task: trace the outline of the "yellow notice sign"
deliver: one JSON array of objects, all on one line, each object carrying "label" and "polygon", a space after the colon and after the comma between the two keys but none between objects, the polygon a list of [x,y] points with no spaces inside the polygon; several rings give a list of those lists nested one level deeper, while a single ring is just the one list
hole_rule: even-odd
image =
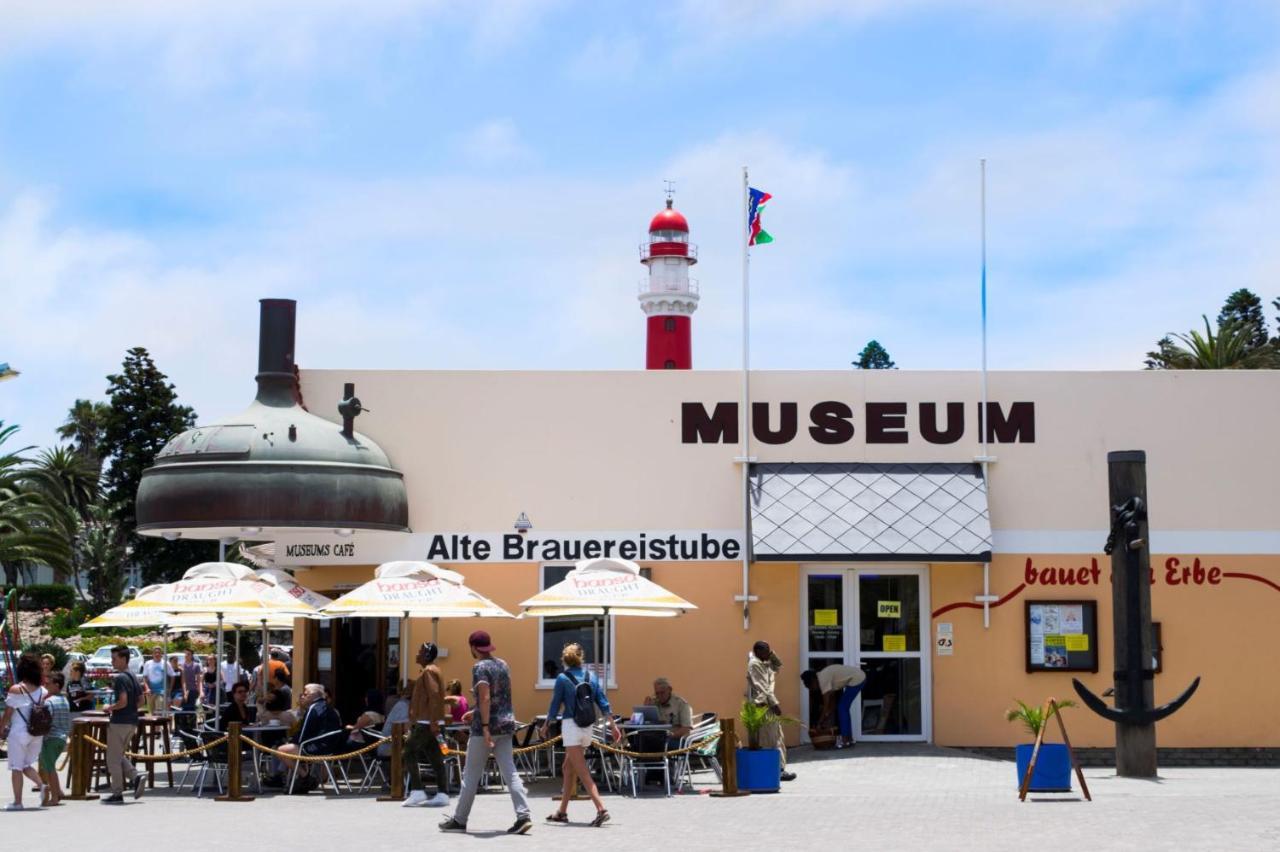
[{"label": "yellow notice sign", "polygon": [[838,626],[838,611],[834,609],[818,609],[813,611],[813,622],[814,626]]},{"label": "yellow notice sign", "polygon": [[901,652],[906,651],[906,636],[895,634],[885,634],[882,639],[882,650],[885,652]]},{"label": "yellow notice sign", "polygon": [[1067,643],[1067,637],[1062,634],[1048,634],[1044,636],[1044,643],[1046,647],[1065,647]]},{"label": "yellow notice sign", "polygon": [[1089,649],[1089,638],[1088,634],[1065,634],[1065,647],[1068,652],[1087,652]]},{"label": "yellow notice sign", "polygon": [[901,617],[901,601],[878,601],[877,606],[878,617],[883,618],[897,618]]}]

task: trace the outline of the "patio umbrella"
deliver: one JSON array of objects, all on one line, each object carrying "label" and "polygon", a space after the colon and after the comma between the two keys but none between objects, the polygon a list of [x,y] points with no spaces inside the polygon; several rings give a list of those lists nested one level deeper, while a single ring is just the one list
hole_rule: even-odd
[{"label": "patio umbrella", "polygon": [[[163,658],[167,665],[168,657],[166,628],[177,618],[164,609],[145,607],[134,607],[126,609],[122,604],[105,611],[94,618],[82,624],[81,628],[99,628],[112,627],[135,628],[153,626],[158,626],[164,635],[163,644]],[[166,675],[163,699],[164,708],[168,707],[169,699],[168,690],[169,680]],[[159,589],[159,585],[143,587],[137,594],[152,593]]]},{"label": "patio umbrella", "polygon": [[[481,617],[514,618],[513,614],[466,586],[462,575],[427,562],[415,561],[393,561],[378,566],[373,579],[343,595],[320,611],[322,617],[400,618],[402,643],[407,637],[405,621],[409,618],[432,618],[434,642],[437,638],[439,618]],[[406,648],[400,655],[401,681],[406,667]]]},{"label": "patio umbrella", "polygon": [[[217,627],[218,664],[221,665],[225,618],[230,614],[233,622],[254,621],[275,616],[309,616],[316,610],[276,584],[256,576],[252,569],[237,564],[212,562],[193,566],[176,582],[150,587],[116,609],[127,617],[137,610],[159,611],[174,616],[215,615]],[[222,679],[219,671],[215,679],[215,720],[219,718],[222,692]]]},{"label": "patio umbrella", "polygon": [[597,656],[603,659],[604,680],[607,684],[610,664],[608,656],[609,639],[608,634],[609,616],[672,617],[698,607],[642,576],[639,565],[632,561],[612,558],[579,561],[563,580],[520,604],[523,616],[538,617],[576,616],[588,615],[602,620],[604,636]]}]

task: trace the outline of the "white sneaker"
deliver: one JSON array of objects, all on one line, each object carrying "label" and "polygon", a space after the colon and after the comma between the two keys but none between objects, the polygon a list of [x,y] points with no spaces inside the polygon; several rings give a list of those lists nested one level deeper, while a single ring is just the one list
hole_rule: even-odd
[{"label": "white sneaker", "polygon": [[12,802],[5,806],[4,810],[8,812],[19,811],[24,810],[24,806],[20,803]]},{"label": "white sneaker", "polygon": [[449,804],[450,800],[449,796],[443,792],[437,792],[436,794],[426,801],[425,805],[429,807],[443,807]]},{"label": "white sneaker", "polygon": [[403,807],[421,807],[428,804],[428,798],[424,790],[414,790],[410,792],[409,796],[402,804]]}]

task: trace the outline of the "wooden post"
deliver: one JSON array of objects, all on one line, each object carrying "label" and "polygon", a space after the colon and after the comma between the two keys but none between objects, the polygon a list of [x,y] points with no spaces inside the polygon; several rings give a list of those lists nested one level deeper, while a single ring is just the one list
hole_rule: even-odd
[{"label": "wooden post", "polygon": [[254,797],[242,795],[241,770],[241,750],[240,746],[241,722],[229,722],[228,727],[228,739],[226,744],[227,754],[227,793],[223,796],[216,797],[216,801],[252,801]]},{"label": "wooden post", "polygon": [[1035,739],[1030,759],[1019,789],[1019,801],[1025,801],[1031,782],[1037,762],[1040,749],[1043,741],[1047,719],[1047,715],[1050,710],[1051,702],[1047,702],[1043,710],[1042,723]]},{"label": "wooden post", "polygon": [[[1149,710],[1155,705],[1152,674],[1149,529],[1145,510],[1137,520],[1137,531],[1132,536],[1122,529],[1117,533],[1111,557],[1112,584],[1115,707],[1119,710]],[[1153,778],[1157,775],[1156,743],[1154,723],[1139,724],[1116,722],[1116,772],[1121,777]],[[1109,505],[1118,506],[1137,496],[1147,507],[1146,460],[1143,450],[1108,452]],[[1132,540],[1138,547],[1131,549],[1128,544]]]},{"label": "wooden post", "polygon": [[1059,727],[1072,767],[1076,774],[1086,801],[1092,800],[1082,768],[1074,754],[1059,707],[1055,699],[1050,698],[1048,704],[1053,711]]},{"label": "wooden post", "polygon": [[736,720],[731,717],[727,718],[721,717],[720,722],[720,729],[721,733],[719,745],[722,782],[722,791],[713,791],[710,795],[714,797],[737,797],[750,795],[750,793],[738,790],[736,764],[736,753],[738,744],[736,733]]},{"label": "wooden post", "polygon": [[93,746],[89,743],[86,734],[88,723],[77,719],[71,729],[69,747],[69,759],[71,763],[71,795],[67,796],[68,800],[81,801],[98,799],[99,797],[89,791],[91,781],[92,769]]},{"label": "wooden post", "polygon": [[405,734],[407,723],[403,721],[393,722],[390,738],[389,795],[378,797],[378,801],[389,801],[396,802],[403,801],[405,797],[404,786],[403,750],[405,742]]}]

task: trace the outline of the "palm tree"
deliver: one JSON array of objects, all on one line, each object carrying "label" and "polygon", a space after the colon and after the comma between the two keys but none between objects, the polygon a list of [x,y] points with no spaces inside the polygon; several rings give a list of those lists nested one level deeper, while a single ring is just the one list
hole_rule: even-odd
[{"label": "palm tree", "polygon": [[58,536],[61,544],[57,559],[48,563],[53,571],[55,582],[66,582],[69,576],[79,592],[81,564],[78,544],[84,524],[89,520],[89,511],[99,494],[99,474],[91,461],[66,446],[42,452],[33,466],[28,469],[27,484],[39,493],[42,509],[40,515],[41,527]]},{"label": "palm tree", "polygon": [[1185,334],[1172,334],[1183,345],[1178,345],[1169,340],[1167,345],[1161,346],[1159,367],[1166,369],[1204,370],[1211,369],[1254,369],[1280,366],[1280,359],[1274,346],[1252,347],[1252,330],[1239,322],[1219,325],[1216,334],[1207,317],[1203,316],[1205,331],[1203,335],[1194,329]]},{"label": "palm tree", "polygon": [[[7,583],[15,584],[20,568],[33,564],[47,564],[54,566],[69,563],[72,543],[56,532],[56,505],[42,489],[34,484],[28,461],[23,454],[31,447],[10,452],[0,451],[0,562],[3,566]],[[0,421],[0,449],[18,430],[17,426],[5,426]]]},{"label": "palm tree", "polygon": [[93,466],[95,470],[100,472],[102,464],[99,448],[103,433],[105,420],[110,411],[110,406],[105,403],[81,399],[77,399],[69,410],[66,420],[57,430],[59,437],[72,442],[76,452]]}]

